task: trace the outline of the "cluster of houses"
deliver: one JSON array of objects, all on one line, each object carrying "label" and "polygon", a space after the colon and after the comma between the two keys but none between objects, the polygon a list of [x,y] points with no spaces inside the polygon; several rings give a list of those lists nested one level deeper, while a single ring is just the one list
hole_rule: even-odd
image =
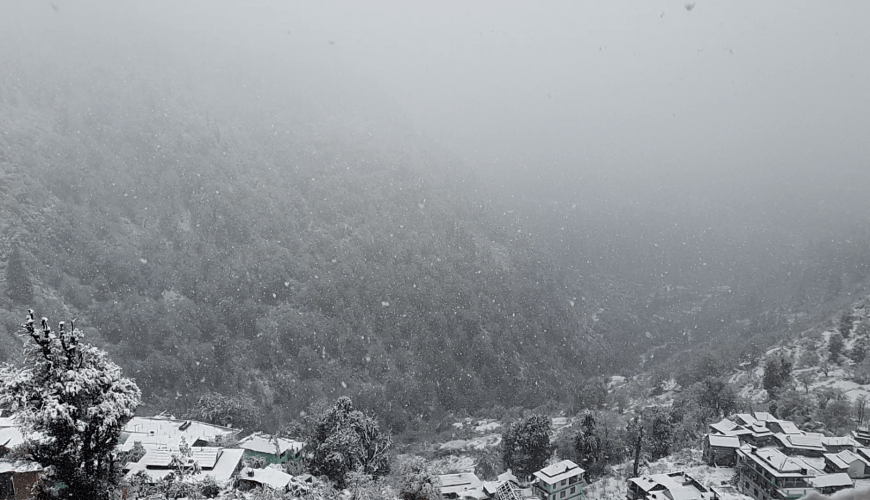
[{"label": "cluster of houses", "polygon": [[472,472],[445,475],[439,476],[441,495],[447,500],[520,500],[534,498],[545,500],[579,500],[582,496],[583,475],[585,471],[572,461],[564,460],[533,473],[532,481],[522,482],[509,471],[498,476],[496,481],[482,481]]},{"label": "cluster of houses", "polygon": [[781,420],[766,412],[754,412],[735,415],[710,425],[710,432],[704,439],[704,459],[710,465],[734,467],[738,491],[757,500],[791,500],[803,497],[813,491],[829,494],[856,486],[856,482],[870,477],[870,431],[860,428],[848,436],[832,437],[802,431],[791,421]]},{"label": "cluster of houses", "polygon": [[[137,449],[141,457],[125,464],[124,470],[128,478],[137,477],[155,485],[171,473],[183,468],[187,480],[195,481],[209,479],[221,488],[233,484],[242,489],[267,486],[280,491],[303,490],[309,488],[313,478],[308,475],[291,476],[271,464],[282,464],[300,457],[304,443],[257,433],[237,440],[239,430],[206,423],[163,416],[151,417],[133,417],[122,430],[119,452],[132,452]],[[24,437],[11,417],[0,416],[0,500],[23,500],[31,498],[31,489],[43,469],[37,464],[9,459],[7,454],[24,442]],[[263,468],[244,467],[245,461],[261,462]],[[135,498],[136,492],[125,492],[127,498]]]},{"label": "cluster of houses", "polygon": [[[498,476],[497,481],[481,481],[475,474],[470,472],[440,476],[441,493],[444,498],[450,500],[579,500],[583,498],[584,470],[570,460],[564,460],[534,472],[529,482],[521,482],[509,471]],[[718,493],[706,487],[684,472],[674,472],[666,474],[647,475],[630,479],[628,483],[627,500],[719,500]]]},{"label": "cluster of houses", "polygon": [[[218,486],[225,487],[237,481],[241,489],[265,486],[281,491],[296,489],[306,489],[313,479],[309,476],[293,476],[268,465],[281,464],[298,459],[304,446],[302,442],[275,437],[260,433],[254,433],[236,442],[238,430],[211,424],[162,416],[154,417],[135,417],[128,422],[122,433],[121,451],[128,452],[140,445],[145,452],[138,461],[127,463],[124,469],[129,479],[138,474],[152,483],[157,483],[184,464],[179,464],[179,458],[189,463],[187,478],[194,481],[210,479]],[[253,458],[259,458],[264,468],[242,467]]]}]

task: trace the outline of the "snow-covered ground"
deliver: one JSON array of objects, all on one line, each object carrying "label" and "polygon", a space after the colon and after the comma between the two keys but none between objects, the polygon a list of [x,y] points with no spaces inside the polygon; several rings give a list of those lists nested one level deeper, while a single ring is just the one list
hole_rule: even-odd
[{"label": "snow-covered ground", "polygon": [[467,439],[458,439],[445,442],[440,445],[439,449],[443,450],[460,451],[475,449],[473,450],[482,450],[489,447],[497,446],[501,441],[501,434],[487,434],[487,435],[475,437]]},{"label": "snow-covered ground", "polygon": [[[701,461],[701,450],[687,450],[676,455],[667,457],[641,467],[639,473],[647,475],[684,471],[697,480],[706,487],[714,490],[718,493],[721,500],[753,500],[749,497],[739,493],[731,483],[734,471],[732,468],[720,468],[707,466]],[[620,466],[616,467],[613,474],[598,480],[588,485],[584,492],[584,497],[605,500],[624,500],[628,486],[627,481],[633,472],[631,462],[626,462]]]}]

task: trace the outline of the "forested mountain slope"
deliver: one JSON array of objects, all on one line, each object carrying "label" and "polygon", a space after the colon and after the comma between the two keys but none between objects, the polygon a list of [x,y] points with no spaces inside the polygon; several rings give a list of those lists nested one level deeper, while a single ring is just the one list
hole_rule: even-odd
[{"label": "forested mountain slope", "polygon": [[[498,189],[499,179],[476,179],[475,165],[418,135],[398,106],[366,78],[365,72],[334,55],[321,33],[250,29],[231,23],[240,32],[193,32],[158,11],[101,5],[34,14],[29,23],[4,24],[7,43],[0,45],[0,277],[3,281],[0,358],[13,361],[19,351],[15,331],[29,306],[57,319],[73,317],[142,387],[149,411],[182,411],[202,393],[251,394],[278,424],[321,397],[353,396],[356,405],[379,414],[394,429],[456,409],[474,410],[496,404],[534,406],[549,402],[571,403],[589,376],[641,370],[641,358],[666,370],[664,359],[707,342],[755,354],[791,329],[801,314],[824,315],[866,287],[870,247],[860,182],[826,204],[813,203],[794,221],[790,208],[806,201],[785,190],[746,197],[738,185],[725,205],[691,189],[667,191],[656,205],[619,192],[570,197],[532,189],[513,197]],[[750,197],[752,219],[740,218]]]},{"label": "forested mountain slope", "polygon": [[[513,224],[464,170],[466,166],[448,154],[380,121],[331,119],[333,113],[354,111],[340,108],[299,110],[296,103],[269,109],[248,95],[214,113],[219,102],[190,91],[183,81],[150,81],[149,64],[139,61],[115,73],[96,63],[88,71],[105,73],[100,83],[60,68],[45,74],[3,73],[4,116],[0,128],[0,216],[4,261],[17,247],[35,291],[34,305],[1,298],[6,321],[2,356],[12,361],[18,349],[10,341],[25,310],[32,306],[57,318],[79,316],[79,322],[138,382],[151,409],[182,409],[203,392],[249,393],[276,418],[293,415],[318,398],[346,394],[399,429],[412,419],[455,409],[497,404],[532,406],[569,396],[572,387],[595,369],[587,360],[603,347],[591,329],[596,293],[579,299],[578,282],[558,272],[522,226]],[[231,91],[226,85],[215,85],[215,94]],[[5,273],[7,292],[14,278]]]}]

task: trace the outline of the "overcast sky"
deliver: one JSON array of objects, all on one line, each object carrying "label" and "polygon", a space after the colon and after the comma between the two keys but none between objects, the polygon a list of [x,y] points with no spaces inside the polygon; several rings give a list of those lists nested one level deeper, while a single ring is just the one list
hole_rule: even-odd
[{"label": "overcast sky", "polygon": [[[264,66],[311,73],[309,88],[338,88],[353,100],[357,87],[371,89],[399,109],[416,131],[455,150],[496,185],[528,186],[539,196],[574,198],[599,189],[632,197],[643,191],[698,192],[727,196],[744,188],[791,189],[801,197],[821,185],[836,183],[854,191],[865,189],[870,151],[870,44],[866,22],[870,17],[870,1],[698,1],[688,10],[685,1],[637,1],[507,2],[502,1],[374,2],[228,2],[206,1],[164,2],[55,1],[56,13],[49,2],[4,0],[0,24],[9,39],[14,27],[44,38],[47,52],[77,46],[77,37],[102,40],[106,47],[136,54],[160,45],[207,58],[231,71],[243,61],[257,60]],[[862,182],[844,182],[846,171]],[[325,97],[314,94],[296,97],[313,100]]]},{"label": "overcast sky", "polygon": [[539,171],[559,184],[583,183],[583,177],[601,175],[641,179],[640,185],[674,182],[678,173],[684,186],[719,178],[718,171],[732,178],[769,173],[765,180],[786,175],[828,176],[831,172],[869,168],[870,144],[870,38],[864,22],[870,18],[869,2],[728,1],[698,1],[690,11],[684,1],[516,2],[396,2],[380,8],[323,8],[309,18],[288,18],[294,29],[307,29],[335,41],[334,51],[380,84],[408,113],[419,128],[454,146],[475,163]]}]

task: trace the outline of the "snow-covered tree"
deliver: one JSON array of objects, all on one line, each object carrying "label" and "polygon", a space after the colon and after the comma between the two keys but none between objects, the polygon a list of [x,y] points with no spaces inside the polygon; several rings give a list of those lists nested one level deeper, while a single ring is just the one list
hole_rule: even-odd
[{"label": "snow-covered tree", "polygon": [[46,485],[61,483],[65,486],[57,492],[59,498],[88,499],[107,499],[121,477],[115,452],[123,426],[132,418],[141,398],[140,390],[132,380],[122,377],[121,369],[108,359],[105,351],[81,342],[82,334],[72,323],[68,329],[62,321],[56,334],[49,326],[47,318],[42,318],[41,327],[35,326],[31,310],[23,327],[27,340],[24,350],[24,365],[20,368],[7,365],[0,368],[0,403],[10,406],[26,436],[26,454],[47,469]]},{"label": "snow-covered tree", "polygon": [[399,467],[399,491],[400,495],[403,500],[440,500],[442,497],[440,493],[438,478],[427,461],[421,457],[412,457],[403,462]]},{"label": "snow-covered tree", "polygon": [[524,479],[545,466],[553,451],[550,441],[551,421],[546,415],[533,415],[514,423],[502,433],[502,460],[505,467],[510,469],[519,477]]},{"label": "snow-covered tree", "polygon": [[388,451],[392,444],[391,435],[381,432],[378,422],[373,418],[354,408],[350,397],[340,397],[333,406],[318,417],[312,434],[308,439],[312,454],[311,465],[312,472],[318,475],[325,475],[342,487],[345,485],[345,476],[352,470],[375,477],[387,475],[390,471]]}]

